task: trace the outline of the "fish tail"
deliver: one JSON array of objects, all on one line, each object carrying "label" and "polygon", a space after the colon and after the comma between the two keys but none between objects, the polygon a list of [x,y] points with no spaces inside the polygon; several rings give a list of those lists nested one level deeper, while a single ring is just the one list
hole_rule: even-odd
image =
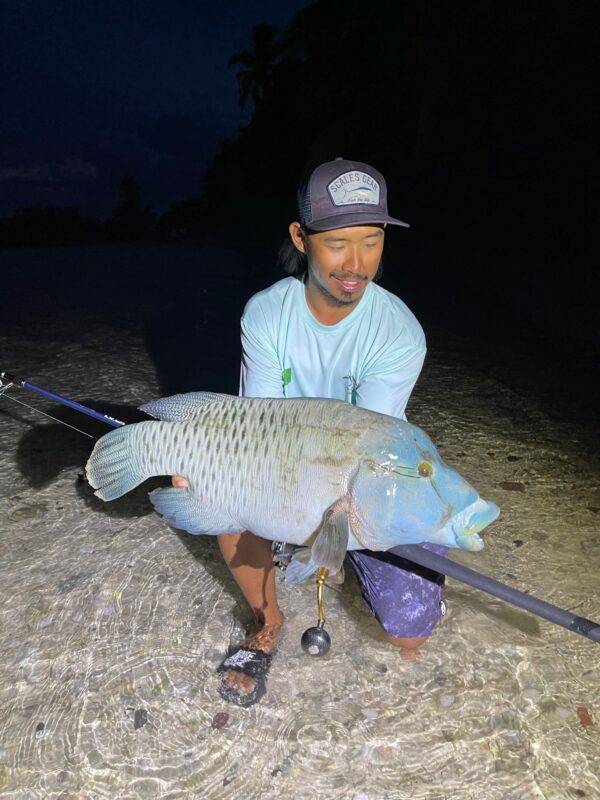
[{"label": "fish tail", "polygon": [[95,495],[105,501],[113,500],[127,493],[145,480],[149,476],[139,467],[138,460],[135,456],[132,438],[135,432],[136,425],[127,425],[108,433],[99,439],[86,465],[86,473],[88,481],[95,490]]}]

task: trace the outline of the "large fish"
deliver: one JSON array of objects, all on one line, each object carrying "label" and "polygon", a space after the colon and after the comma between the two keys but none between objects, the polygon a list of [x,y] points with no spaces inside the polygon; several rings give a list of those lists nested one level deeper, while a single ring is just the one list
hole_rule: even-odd
[{"label": "large fish", "polygon": [[331,399],[300,398],[296,399],[244,398],[221,394],[195,392],[159,399],[140,408],[159,420],[131,424],[108,433],[98,441],[87,464],[87,477],[97,496],[106,501],[120,497],[153,475],[181,475],[187,478],[190,489],[162,488],[150,492],[151,503],[170,525],[190,533],[214,535],[249,530],[266,539],[307,546],[286,570],[287,583],[302,581],[324,566],[332,575],[340,570],[346,550],[361,549],[384,551],[400,544],[431,542],[475,551],[484,547],[478,533],[499,516],[497,505],[484,501],[458,473],[444,463],[432,442],[420,428],[402,420]]}]

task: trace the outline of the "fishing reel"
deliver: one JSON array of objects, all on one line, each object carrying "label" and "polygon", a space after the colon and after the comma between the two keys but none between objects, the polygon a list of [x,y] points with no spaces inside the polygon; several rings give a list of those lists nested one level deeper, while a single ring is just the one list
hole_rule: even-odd
[{"label": "fishing reel", "polygon": [[301,640],[302,649],[308,654],[312,656],[323,656],[328,652],[331,646],[331,639],[328,633],[324,628],[325,622],[325,618],[323,608],[323,593],[324,585],[330,571],[324,567],[318,570],[316,581],[317,589],[317,606],[318,618],[317,625],[309,628],[303,633]]},{"label": "fishing reel", "polygon": [[13,385],[14,381],[16,380],[15,376],[7,372],[2,371],[0,374],[0,393],[4,392]]}]

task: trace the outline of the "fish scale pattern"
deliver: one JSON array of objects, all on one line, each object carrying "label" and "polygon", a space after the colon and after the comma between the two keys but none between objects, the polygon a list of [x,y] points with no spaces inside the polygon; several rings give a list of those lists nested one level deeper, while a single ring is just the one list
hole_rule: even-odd
[{"label": "fish scale pattern", "polygon": [[160,489],[152,493],[153,506],[172,524],[180,524],[191,533],[215,533],[248,529],[267,539],[305,545],[322,527],[325,512],[344,497],[348,502],[350,533],[347,547],[386,550],[398,544],[426,541],[474,550],[483,546],[477,533],[497,517],[497,507],[478,498],[477,492],[454,470],[445,465],[425,433],[409,423],[335,400],[311,398],[240,398],[235,396],[194,393],[159,400],[142,407],[150,413],[164,416],[164,420],[138,423],[110,433],[99,441],[88,463],[88,476],[99,497],[109,500],[120,496],[152,475],[181,475],[189,480],[189,491]]},{"label": "fish scale pattern", "polygon": [[[283,533],[303,542],[318,525],[326,508],[347,490],[348,477],[359,456],[355,445],[357,437],[347,419],[346,406],[334,408],[327,399],[321,402],[298,400],[282,402],[278,399],[252,399],[213,395],[191,415],[186,404],[178,401],[176,412],[187,417],[183,422],[171,421],[141,423],[134,447],[147,475],[158,474],[182,475],[189,480],[191,493],[204,507],[211,518],[220,515],[224,527],[237,520],[241,529],[248,527],[272,530],[274,536]],[[150,413],[161,413],[160,401],[142,407]],[[168,407],[163,415],[173,418],[173,409]],[[323,458],[324,450],[338,459]],[[307,505],[313,511],[307,516]]]},{"label": "fish scale pattern", "polygon": [[[294,504],[297,498],[293,495],[298,488],[298,465],[305,456],[303,445],[308,445],[308,450],[317,452],[316,431],[311,432],[303,422],[304,416],[301,402],[287,408],[281,402],[266,399],[259,402],[238,402],[209,405],[197,415],[194,422],[193,453],[188,453],[189,461],[195,467],[188,476],[194,493],[210,506],[227,510],[228,514],[255,519],[263,512],[269,513],[269,502],[265,503],[265,494],[278,503],[286,499]],[[320,417],[315,424],[322,436],[322,421]],[[324,468],[316,464],[316,473],[322,473]]]}]

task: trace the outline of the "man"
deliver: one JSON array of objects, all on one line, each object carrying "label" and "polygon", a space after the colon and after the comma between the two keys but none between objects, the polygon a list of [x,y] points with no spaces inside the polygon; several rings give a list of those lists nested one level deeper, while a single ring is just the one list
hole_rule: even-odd
[{"label": "man", "polygon": [[[298,190],[299,220],[289,224],[290,239],[279,255],[284,266],[291,275],[249,299],[241,321],[242,340],[241,395],[255,397],[325,397],[345,400],[378,412],[405,418],[405,407],[423,364],[426,351],[423,330],[405,303],[373,282],[380,274],[386,225],[409,226],[388,215],[386,182],[381,174],[370,165],[338,158],[318,166]],[[248,707],[264,694],[266,677],[284,619],[277,602],[271,544],[248,531],[241,534],[224,534],[217,537],[222,554],[255,615],[257,630],[222,663],[220,693],[227,700]],[[386,554],[357,551],[349,554],[368,607],[380,623],[388,640],[407,658],[414,657],[439,620],[444,608],[441,596],[442,577],[428,573],[426,578],[417,566],[405,561],[406,570],[385,559]],[[427,543],[427,547],[443,555],[446,548]],[[184,478],[173,478],[174,486],[186,486]]]}]

